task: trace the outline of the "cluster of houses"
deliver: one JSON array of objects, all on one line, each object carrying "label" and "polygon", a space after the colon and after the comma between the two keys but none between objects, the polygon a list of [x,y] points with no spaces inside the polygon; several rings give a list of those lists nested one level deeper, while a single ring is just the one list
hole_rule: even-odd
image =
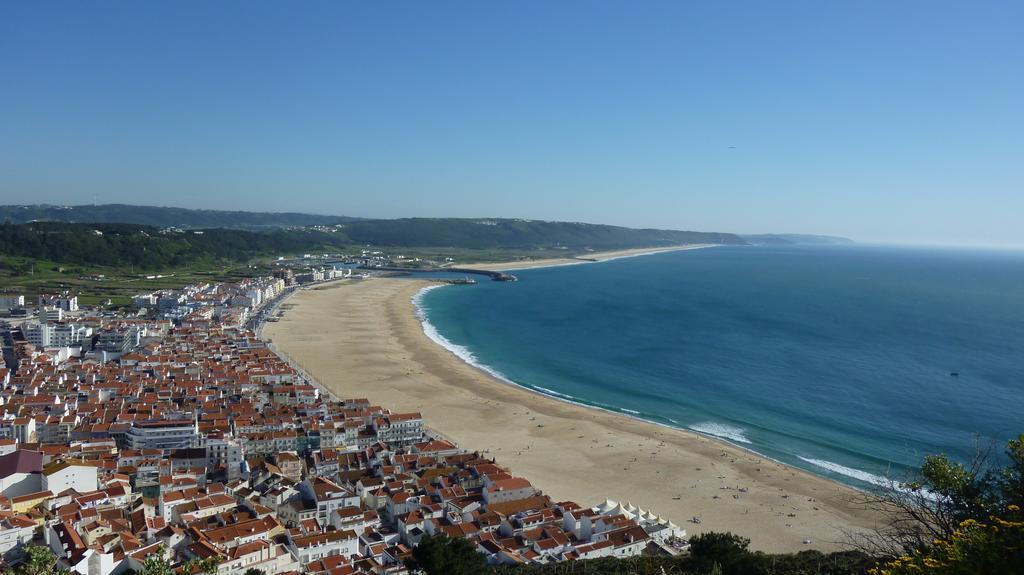
[{"label": "cluster of houses", "polygon": [[263,277],[247,279],[236,283],[204,283],[187,286],[179,290],[163,290],[135,295],[132,299],[132,306],[142,314],[153,315],[158,319],[166,319],[177,323],[216,319],[219,323],[230,326],[242,326],[249,319],[250,313],[283,294],[286,288],[286,280],[278,277]]},{"label": "cluster of houses", "polygon": [[[74,312],[79,310],[78,296],[68,292],[64,292],[59,294],[40,295],[35,309],[39,312],[40,318],[47,318],[51,321],[61,321],[67,312]],[[0,317],[27,317],[30,311],[31,300],[27,300],[23,294],[5,293],[0,293]]]},{"label": "cluster of houses", "polygon": [[685,532],[673,523],[632,506],[608,501],[594,507],[554,500],[489,457],[463,449],[428,429],[419,413],[396,413],[363,399],[335,400],[326,396],[244,326],[223,320],[225,303],[252,311],[281,293],[281,278],[265,278],[231,286],[191,286],[187,301],[207,302],[214,314],[176,313],[186,302],[163,308],[169,315],[157,320],[120,319],[98,329],[145,331],[124,351],[108,356],[61,354],[26,343],[0,373],[0,572],[17,565],[28,542],[47,546],[65,569],[84,575],[116,575],[138,571],[151,556],[181,567],[191,560],[213,560],[216,575],[242,575],[254,568],[264,573],[406,574],[406,561],[423,537],[441,535],[468,539],[490,564],[546,563],[597,557],[676,552]]}]

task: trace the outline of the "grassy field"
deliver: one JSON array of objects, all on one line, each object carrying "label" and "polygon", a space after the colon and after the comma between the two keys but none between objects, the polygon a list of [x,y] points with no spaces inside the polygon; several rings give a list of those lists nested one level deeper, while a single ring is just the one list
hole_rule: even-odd
[{"label": "grassy field", "polygon": [[[77,265],[58,262],[0,255],[0,293],[5,292],[25,295],[27,301],[35,301],[39,293],[55,293],[66,290],[78,294],[80,305],[114,308],[129,305],[133,295],[163,289],[175,289],[186,285],[204,282],[236,281],[245,278],[269,275],[276,266],[276,258],[266,257],[246,263],[205,261],[183,268],[159,270],[140,270],[127,267],[102,267]],[[364,250],[382,252],[392,256],[401,255],[410,260],[416,258],[441,263],[452,257],[454,266],[472,263],[537,259],[573,255],[566,250],[515,250],[493,249],[481,250],[454,248],[415,248],[359,246],[345,247],[343,254],[358,255]],[[317,265],[317,260],[310,260],[310,265]],[[109,305],[102,305],[107,300],[111,300]]]},{"label": "grassy field", "polygon": [[68,290],[79,295],[79,304],[85,306],[99,306],[106,300],[111,300],[109,307],[118,307],[130,304],[131,298],[135,294],[170,288],[179,288],[185,285],[208,281],[230,281],[260,275],[269,275],[271,267],[261,264],[228,264],[211,262],[180,269],[141,272],[130,268],[91,267],[61,264],[57,262],[0,256],[0,291],[24,294],[27,300],[34,301],[40,293],[53,293]]}]

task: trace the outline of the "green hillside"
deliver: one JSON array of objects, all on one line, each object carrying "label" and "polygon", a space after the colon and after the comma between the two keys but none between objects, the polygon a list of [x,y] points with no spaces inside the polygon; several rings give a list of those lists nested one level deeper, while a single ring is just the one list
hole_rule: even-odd
[{"label": "green hillside", "polygon": [[42,221],[77,223],[122,223],[146,225],[160,227],[261,229],[279,227],[299,227],[336,224],[356,220],[350,217],[294,213],[200,210],[170,207],[140,206],[120,204],[83,205],[77,206],[19,205],[0,206],[0,222],[23,223]]},{"label": "green hillside", "polygon": [[341,232],[353,242],[385,246],[445,246],[478,249],[519,249],[564,248],[571,250],[608,250],[628,248],[675,245],[693,243],[742,244],[747,242],[734,234],[648,229],[638,229],[594,224],[511,219],[454,219],[412,218],[389,220],[362,220],[345,224]]}]

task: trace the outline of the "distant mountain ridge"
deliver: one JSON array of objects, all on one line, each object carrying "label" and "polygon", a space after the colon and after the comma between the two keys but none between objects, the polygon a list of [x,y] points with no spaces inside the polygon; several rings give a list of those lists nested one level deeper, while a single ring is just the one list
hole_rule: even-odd
[{"label": "distant mountain ridge", "polygon": [[452,248],[529,251],[565,249],[568,253],[690,243],[737,243],[743,240],[728,234],[642,230],[593,225],[512,220],[425,220],[385,220],[363,221],[326,228],[270,229],[260,231],[220,228],[189,230],[119,223],[32,222],[24,224],[0,223],[0,255],[86,265],[117,266],[129,265],[143,269],[168,269],[203,260],[244,262],[262,256],[349,251],[371,244],[382,247],[447,249]]},{"label": "distant mountain ridge", "polygon": [[75,223],[119,223],[145,225],[159,227],[202,228],[262,229],[284,227],[301,227],[321,225],[333,225],[354,221],[359,218],[286,212],[282,213],[238,211],[204,210],[171,207],[141,206],[122,204],[112,204],[65,206],[39,204],[35,205],[14,205],[0,206],[0,222],[25,223],[40,221]]},{"label": "distant mountain ridge", "polygon": [[477,249],[517,249],[560,248],[575,250],[606,250],[699,243],[742,245],[748,243],[736,234],[653,229],[639,229],[587,223],[494,218],[431,218],[369,219],[311,214],[202,210],[118,204],[79,206],[32,205],[28,206],[0,206],[0,221],[15,224],[46,222],[85,224],[128,224],[168,228],[195,229],[230,229],[269,232],[283,228],[326,226],[338,228],[328,237],[316,238],[322,243],[337,245],[344,243],[413,247],[447,247]]},{"label": "distant mountain ridge", "polygon": [[308,228],[319,226],[335,228],[336,232],[327,243],[334,244],[344,242],[385,246],[426,247],[451,247],[477,249],[520,249],[553,248],[604,250],[695,243],[773,245],[836,245],[853,243],[851,239],[834,236],[799,234],[758,234],[740,235],[728,233],[654,229],[639,229],[597,224],[501,218],[422,218],[376,219],[292,212],[262,212],[211,210],[119,204],[65,206],[39,204],[0,206],[0,221],[15,224],[46,222],[81,224],[127,224],[165,228],[198,229],[227,229],[268,232],[285,228]]},{"label": "distant mountain ridge", "polygon": [[800,234],[757,234],[755,235],[742,235],[740,236],[748,242],[755,245],[833,245],[852,244],[856,242],[848,238],[835,236]]},{"label": "distant mountain ridge", "polygon": [[345,224],[340,232],[356,243],[364,243],[376,245],[421,247],[444,246],[475,249],[510,248],[518,249],[551,248],[610,250],[616,249],[701,243],[742,245],[747,243],[736,234],[652,229],[636,229],[608,225],[516,219],[409,218],[390,220],[362,220]]}]

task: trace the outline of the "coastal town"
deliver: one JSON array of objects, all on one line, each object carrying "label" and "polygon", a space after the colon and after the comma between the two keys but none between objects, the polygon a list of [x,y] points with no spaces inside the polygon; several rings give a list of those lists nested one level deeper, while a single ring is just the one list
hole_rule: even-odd
[{"label": "coastal town", "polygon": [[83,309],[72,292],[46,294],[31,302],[22,294],[2,294],[4,357],[0,377],[0,572],[19,565],[29,545],[48,547],[61,567],[82,575],[114,575],[141,571],[147,562],[160,561],[179,571],[238,575],[258,573],[397,574],[409,572],[406,562],[423,537],[465,538],[492,565],[550,563],[600,557],[679,554],[685,547],[686,531],[668,519],[624,501],[557,501],[488,453],[472,450],[432,430],[419,412],[398,412],[361,397],[336,397],[260,336],[263,322],[278,320],[280,304],[293,292],[354,275],[352,271],[323,266],[298,274],[288,269],[234,283],[204,283],[134,296],[131,308],[117,312]]}]

